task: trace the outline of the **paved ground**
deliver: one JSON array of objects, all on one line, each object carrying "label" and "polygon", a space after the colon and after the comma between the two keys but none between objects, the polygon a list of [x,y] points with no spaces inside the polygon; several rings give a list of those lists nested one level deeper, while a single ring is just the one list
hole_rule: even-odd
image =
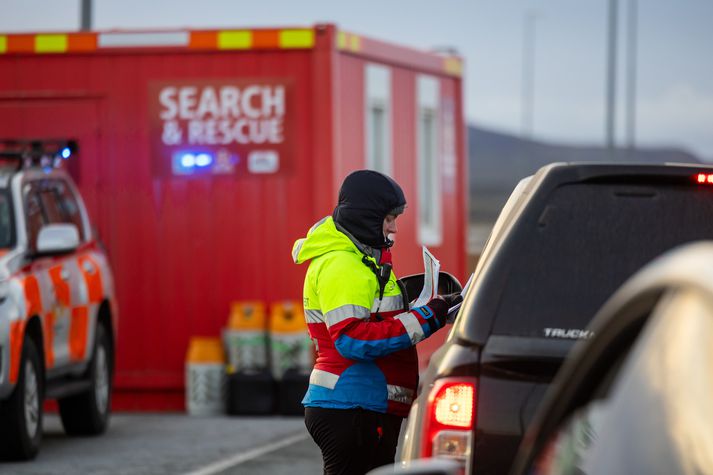
[{"label": "paved ground", "polygon": [[321,460],[319,451],[307,434],[301,417],[193,417],[182,414],[115,414],[112,418],[110,429],[104,436],[89,438],[72,438],[65,436],[57,415],[47,415],[45,422],[44,438],[40,453],[36,460],[25,463],[0,463],[0,473],[24,475],[85,474],[149,474],[153,475],[172,474],[210,475],[215,474],[287,474],[291,475],[321,473]]}]

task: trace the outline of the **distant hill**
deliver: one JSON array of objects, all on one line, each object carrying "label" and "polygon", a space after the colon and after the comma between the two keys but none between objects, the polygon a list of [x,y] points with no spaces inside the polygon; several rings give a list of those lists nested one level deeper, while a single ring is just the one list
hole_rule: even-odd
[{"label": "distant hill", "polygon": [[651,163],[679,162],[690,163],[702,163],[697,157],[683,150],[674,148],[649,148],[630,150],[624,149],[616,150],[613,157],[605,147],[567,145],[547,143],[535,140],[526,140],[516,136],[484,129],[469,125],[468,132],[470,175],[470,200],[471,222],[482,227],[489,227],[493,223],[510,193],[520,179],[532,174],[541,167],[551,162],[608,162]]}]

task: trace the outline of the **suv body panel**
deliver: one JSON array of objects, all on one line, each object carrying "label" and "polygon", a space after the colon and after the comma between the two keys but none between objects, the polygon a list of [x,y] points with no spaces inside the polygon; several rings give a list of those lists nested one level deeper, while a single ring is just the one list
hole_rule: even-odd
[{"label": "suv body panel", "polygon": [[[106,257],[94,238],[83,200],[71,178],[61,170],[27,169],[10,174],[4,172],[0,181],[12,195],[15,230],[15,246],[0,257],[0,401],[11,394],[16,382],[25,330],[30,319],[39,318],[42,338],[41,350],[47,383],[57,382],[60,378],[80,377],[85,371],[91,359],[99,313],[102,305],[108,305],[110,309],[112,335],[116,334],[117,311],[111,270]],[[58,183],[74,201],[76,215],[74,224],[78,224],[81,242],[75,251],[53,255],[33,256],[27,216],[28,208],[27,194],[34,188],[50,187]],[[57,203],[65,203],[54,188],[47,193],[57,196]]]},{"label": "suv body panel", "polygon": [[[563,314],[552,321],[573,321],[568,328],[549,328],[546,322],[522,323],[533,319],[539,309],[527,308],[527,301],[514,304],[512,298],[521,298],[528,293],[512,293],[506,297],[507,286],[515,282],[525,286],[522,276],[517,276],[518,252],[541,252],[528,248],[543,218],[545,231],[562,230],[554,226],[546,230],[552,220],[545,213],[552,200],[581,186],[585,192],[602,191],[611,199],[607,206],[620,196],[628,206],[623,213],[629,213],[638,206],[634,201],[640,199],[645,208],[644,219],[655,220],[653,209],[660,204],[645,200],[659,198],[669,212],[685,201],[689,188],[697,186],[692,177],[698,171],[713,172],[709,166],[553,164],[543,168],[516,188],[499,216],[476,269],[472,285],[446,342],[433,357],[429,367],[423,376],[419,396],[410,414],[400,458],[410,460],[420,457],[421,437],[419,430],[424,421],[428,395],[437,379],[458,375],[477,376],[475,426],[469,469],[474,473],[503,473],[508,469],[523,434],[553,377],[577,339],[587,337],[586,324],[608,296],[607,286],[618,287],[617,279],[624,280],[641,266],[645,260],[680,237],[683,242],[697,238],[698,234],[713,237],[713,226],[709,219],[681,230],[671,230],[668,240],[652,243],[649,235],[635,236],[637,247],[630,255],[624,255],[616,269],[599,269],[599,274],[584,268],[580,274],[591,281],[590,295],[574,296],[564,306],[577,302],[575,308],[593,307],[591,312],[576,313],[573,308],[562,309],[558,300],[553,308]],[[708,212],[713,199],[708,197],[713,190],[701,189],[695,199],[701,210]],[[586,253],[588,236],[583,229],[571,230],[570,240],[580,236]],[[542,272],[557,272],[561,276],[571,275],[564,265],[558,268],[542,267]],[[516,327],[508,328],[501,313],[506,306],[510,311],[509,319]],[[533,274],[532,285],[536,288],[548,276]],[[605,225],[609,222],[594,213],[596,225]],[[593,193],[583,193],[587,204]]]}]

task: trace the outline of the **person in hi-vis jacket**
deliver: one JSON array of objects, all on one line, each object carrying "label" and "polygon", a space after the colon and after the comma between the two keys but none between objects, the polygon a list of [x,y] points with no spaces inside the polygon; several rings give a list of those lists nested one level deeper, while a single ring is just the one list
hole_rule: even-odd
[{"label": "person in hi-vis jacket", "polygon": [[389,237],[397,232],[396,219],[407,207],[403,191],[393,179],[376,171],[360,170],[348,175],[341,186],[338,203],[333,213],[312,226],[305,237],[294,242],[292,256],[297,265],[310,261],[304,283],[304,310],[310,336],[316,346],[317,356],[304,400],[306,427],[323,454],[324,474],[362,474],[373,468],[393,462],[402,419],[406,417],[416,394],[418,379],[418,363],[415,345],[444,326],[448,309],[454,296],[437,297],[423,306],[409,310],[407,299],[392,270],[390,248],[394,242]]}]

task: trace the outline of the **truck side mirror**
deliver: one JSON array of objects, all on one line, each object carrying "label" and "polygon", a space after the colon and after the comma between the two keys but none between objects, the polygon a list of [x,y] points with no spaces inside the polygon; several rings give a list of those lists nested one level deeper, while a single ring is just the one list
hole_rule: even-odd
[{"label": "truck side mirror", "polygon": [[80,245],[78,229],[76,225],[67,223],[60,223],[46,225],[41,228],[38,235],[36,249],[37,254],[41,255],[46,254],[56,254],[70,252],[74,251]]},{"label": "truck side mirror", "polygon": [[[423,288],[424,280],[424,274],[420,273],[403,277],[399,279],[404,285],[409,301],[416,299],[420,294]],[[462,291],[462,286],[458,280],[452,275],[446,272],[439,272],[438,285],[438,294],[442,295],[454,293]]]}]

